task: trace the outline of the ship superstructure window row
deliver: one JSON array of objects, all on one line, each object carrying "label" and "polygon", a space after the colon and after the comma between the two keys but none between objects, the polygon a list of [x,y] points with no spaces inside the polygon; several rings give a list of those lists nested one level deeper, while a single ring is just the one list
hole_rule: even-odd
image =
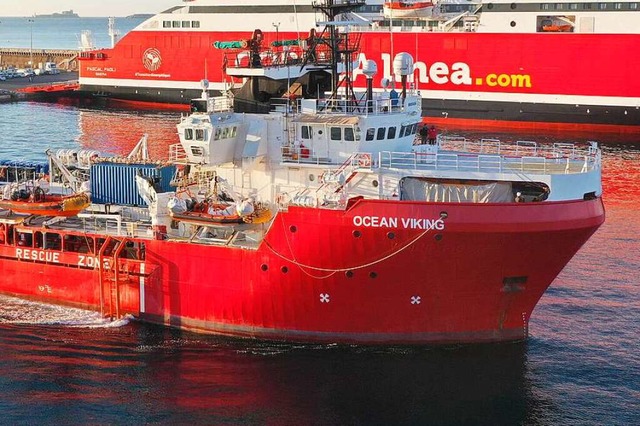
[{"label": "ship superstructure window row", "polygon": [[539,10],[547,11],[554,10],[592,11],[602,11],[604,12],[616,10],[638,10],[638,2],[604,2],[600,2],[557,2],[553,3],[549,2],[541,3],[523,3],[515,4],[515,8],[513,7],[514,3],[510,4],[495,4],[489,3],[482,7],[482,13],[494,13],[533,12]]},{"label": "ship superstructure window row", "polygon": [[163,28],[200,28],[200,21],[163,21]]}]

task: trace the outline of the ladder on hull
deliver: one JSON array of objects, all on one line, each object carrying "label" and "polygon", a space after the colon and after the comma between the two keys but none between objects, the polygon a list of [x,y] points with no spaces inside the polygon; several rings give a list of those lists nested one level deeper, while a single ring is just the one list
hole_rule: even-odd
[{"label": "ladder on hull", "polygon": [[129,239],[128,238],[118,239],[108,236],[100,248],[98,253],[99,267],[100,305],[100,312],[103,317],[107,317],[113,320],[121,318],[120,293],[120,287],[123,281],[128,282],[128,273],[122,270],[118,260]]}]

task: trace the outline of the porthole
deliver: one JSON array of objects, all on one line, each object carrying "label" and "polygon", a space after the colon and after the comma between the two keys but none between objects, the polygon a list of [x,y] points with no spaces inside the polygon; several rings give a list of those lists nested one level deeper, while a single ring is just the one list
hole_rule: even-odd
[{"label": "porthole", "polygon": [[352,233],[352,234],[355,238],[359,238],[361,236],[361,232],[358,230],[354,230]]},{"label": "porthole", "polygon": [[516,26],[516,22],[515,21],[511,21],[510,24],[511,27],[515,27]]},{"label": "porthole", "polygon": [[379,186],[379,182],[377,180],[373,180],[372,182],[372,186],[376,188]]},{"label": "porthole", "polygon": [[511,2],[510,7],[512,10],[516,9],[517,6],[516,3],[512,3]]},{"label": "porthole", "polygon": [[290,232],[294,233],[297,232],[297,227],[295,225],[291,225],[290,228]]}]

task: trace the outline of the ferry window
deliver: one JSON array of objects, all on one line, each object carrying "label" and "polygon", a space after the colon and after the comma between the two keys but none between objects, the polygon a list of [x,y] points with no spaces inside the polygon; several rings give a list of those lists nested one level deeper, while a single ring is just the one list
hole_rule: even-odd
[{"label": "ferry window", "polygon": [[227,139],[229,134],[229,130],[231,130],[227,127],[226,127],[222,129],[221,138],[222,139]]},{"label": "ferry window", "polygon": [[543,10],[549,10],[550,8],[550,4],[546,3],[543,3],[540,6],[542,11]]},{"label": "ferry window", "polygon": [[557,10],[562,10],[563,8],[563,4],[561,3],[557,3],[554,5],[554,9]]},{"label": "ferry window", "polygon": [[411,134],[416,134],[418,125],[418,123],[414,123],[412,126],[411,130]]},{"label": "ferry window", "polygon": [[311,139],[311,130],[310,126],[302,126],[301,129],[301,135],[302,139]]},{"label": "ferry window", "polygon": [[180,21],[173,21],[172,23],[172,27],[175,28],[179,28],[180,26]]},{"label": "ferry window", "polygon": [[578,4],[576,3],[572,3],[570,4],[569,5],[569,9],[572,10],[578,10]]},{"label": "ferry window", "polygon": [[405,136],[405,132],[407,127],[408,126],[402,125],[400,129],[399,138],[401,138]]},{"label": "ferry window", "polygon": [[395,137],[397,128],[394,126],[395,127],[390,127],[388,131],[388,139],[394,139]]},{"label": "ferry window", "polygon": [[637,10],[638,8],[638,4],[636,3],[630,3],[629,6],[630,9],[633,10]]},{"label": "ferry window", "polygon": [[198,147],[192,146],[191,149],[192,154],[195,156],[203,156],[204,154],[204,150],[202,147]]},{"label": "ferry window", "polygon": [[200,22],[198,21],[192,21],[191,25],[193,29],[194,28],[200,28]]},{"label": "ferry window", "polygon": [[190,26],[191,22],[189,21],[182,21],[182,28],[190,28],[191,24]]},{"label": "ferry window", "polygon": [[215,127],[215,131],[214,140],[219,140],[221,135],[221,129],[217,127],[216,129]]},{"label": "ferry window", "polygon": [[331,140],[337,141],[342,139],[342,128],[338,127],[331,127],[330,130],[330,136]]},{"label": "ferry window", "polygon": [[614,9],[617,10],[621,10],[622,8],[622,3],[614,3]]},{"label": "ferry window", "polygon": [[171,28],[171,21],[163,21],[163,28]]},{"label": "ferry window", "polygon": [[592,7],[591,3],[583,3],[583,9],[587,10],[591,10],[592,8]]},{"label": "ferry window", "polygon": [[379,140],[384,140],[385,138],[386,129],[385,127],[380,127],[382,128],[378,128],[377,132],[377,136],[376,139]]},{"label": "ferry window", "polygon": [[366,132],[366,138],[365,136],[366,141],[370,141],[374,140],[375,130],[375,128],[368,128]]},{"label": "ferry window", "polygon": [[345,141],[354,141],[354,132],[353,128],[349,127],[348,127],[344,129],[344,137]]},{"label": "ferry window", "polygon": [[196,140],[200,141],[204,141],[206,138],[206,133],[204,129],[196,129]]},{"label": "ferry window", "polygon": [[235,126],[231,128],[229,135],[230,138],[232,138],[236,137],[237,130],[237,126],[236,128]]},{"label": "ferry window", "polygon": [[605,3],[598,3],[598,9],[601,10],[606,10],[607,8],[607,4]]},{"label": "ferry window", "polygon": [[184,134],[185,140],[193,140],[193,130],[192,128],[188,128],[186,129]]}]

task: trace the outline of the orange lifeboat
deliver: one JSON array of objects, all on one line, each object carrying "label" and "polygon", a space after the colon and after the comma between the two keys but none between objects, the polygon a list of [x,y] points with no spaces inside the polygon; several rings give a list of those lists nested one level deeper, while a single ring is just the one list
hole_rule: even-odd
[{"label": "orange lifeboat", "polygon": [[89,197],[85,194],[75,194],[66,196],[58,194],[46,194],[40,189],[36,188],[33,193],[28,198],[4,199],[0,200],[0,208],[18,213],[45,216],[58,216],[69,217],[74,216],[90,205]]}]

